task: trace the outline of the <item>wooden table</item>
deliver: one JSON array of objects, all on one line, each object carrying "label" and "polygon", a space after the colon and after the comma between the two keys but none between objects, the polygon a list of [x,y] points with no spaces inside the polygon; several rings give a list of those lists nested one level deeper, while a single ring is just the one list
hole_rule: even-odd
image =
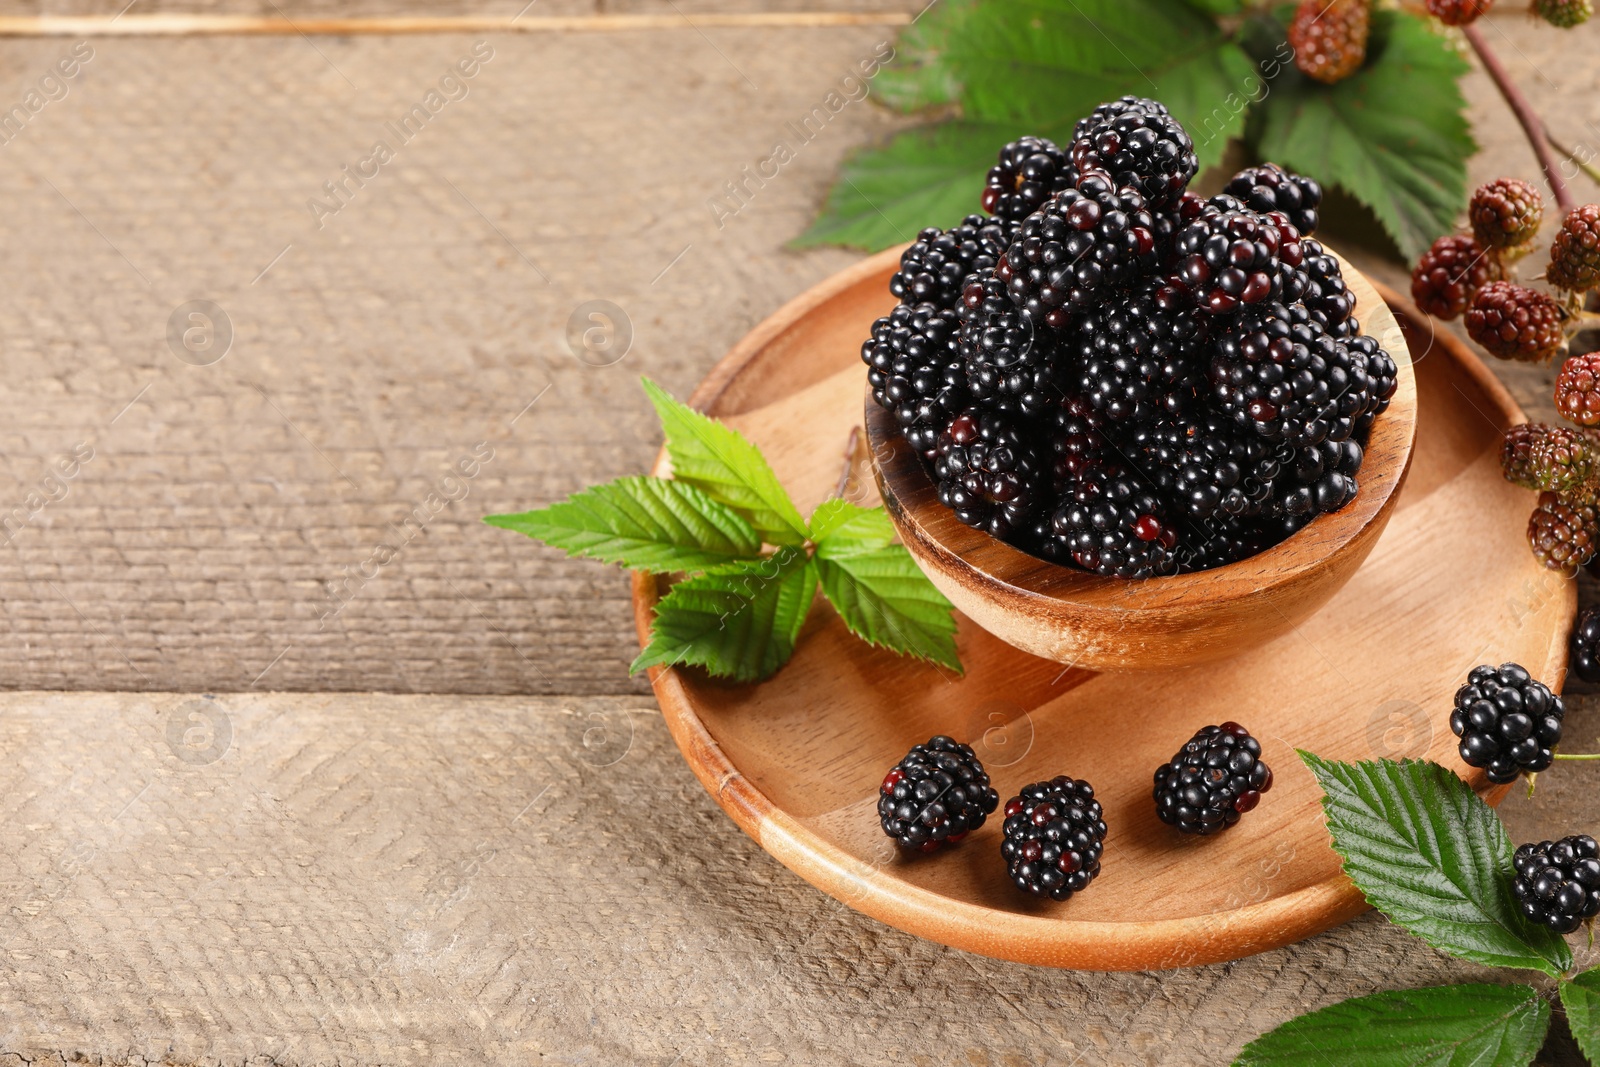
[{"label": "wooden table", "polygon": [[[1030,969],[947,950],[865,920],[798,881],[731,826],[681,765],[644,686],[625,674],[634,646],[624,577],[480,525],[479,515],[541,504],[595,480],[644,469],[659,443],[637,375],[684,395],[729,345],[785,299],[857,258],[844,250],[789,251],[846,152],[904,122],[868,103],[850,105],[733,216],[707,206],[891,30],[873,26],[682,29],[502,36],[91,38],[79,73],[0,152],[8,262],[0,388],[1,596],[0,741],[10,772],[0,796],[0,1063],[436,1064],[461,1062],[1219,1064],[1258,1031],[1349,994],[1477,976],[1371,916],[1301,945],[1220,967],[1116,976]],[[1505,806],[1519,840],[1594,826],[1600,807],[1590,771],[1547,774],[1536,798]],[[1595,110],[1575,65],[1550,61],[1551,38],[1512,12],[1494,21],[1533,96]],[[1473,174],[1537,173],[1487,81],[1468,82],[1484,156]],[[578,359],[565,341],[573,310],[600,298],[624,309],[634,340],[617,362]],[[19,99],[75,45],[71,40],[0,40],[0,101]],[[478,72],[407,144],[389,127],[476,48]],[[181,344],[197,299],[224,309],[232,342]],[[326,190],[383,140],[393,157],[338,197]],[[1578,698],[1571,720],[1572,747],[1591,747],[1600,731],[1595,701]],[[1548,409],[1548,371],[1506,375],[1530,410]],[[528,14],[584,14],[577,1]]]}]

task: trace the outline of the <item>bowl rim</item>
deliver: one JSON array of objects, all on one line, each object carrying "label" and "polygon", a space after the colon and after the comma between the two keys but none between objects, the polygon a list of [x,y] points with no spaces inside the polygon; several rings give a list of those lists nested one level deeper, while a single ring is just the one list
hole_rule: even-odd
[{"label": "bowl rim", "polygon": [[[1347,286],[1355,295],[1364,333],[1376,336],[1397,363],[1397,389],[1388,409],[1377,417],[1370,431],[1357,498],[1338,512],[1320,515],[1279,544],[1230,565],[1177,575],[1134,580],[1101,576],[1078,568],[1046,561],[962,523],[937,499],[937,489],[920,456],[905,442],[891,414],[877,405],[866,388],[864,429],[880,494],[907,549],[940,570],[989,594],[1031,601],[1048,609],[1052,602],[1080,607],[1095,605],[1120,611],[1189,608],[1268,597],[1357,547],[1370,527],[1383,523],[1410,468],[1415,441],[1417,393],[1412,354],[1397,320],[1371,281],[1324,242],[1324,247],[1338,259]],[[983,557],[990,565],[979,567],[972,557]]]}]

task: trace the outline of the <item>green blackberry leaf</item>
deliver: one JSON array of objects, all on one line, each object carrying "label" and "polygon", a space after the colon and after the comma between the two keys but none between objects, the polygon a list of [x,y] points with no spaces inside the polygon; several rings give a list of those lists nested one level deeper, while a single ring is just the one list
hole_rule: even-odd
[{"label": "green blackberry leaf", "polygon": [[1534,988],[1521,985],[1464,984],[1404,991],[1387,992],[1349,999],[1292,1020],[1247,1045],[1233,1063],[1237,1067],[1436,1067],[1526,1067],[1540,1049],[1549,1025],[1550,1006]]},{"label": "green blackberry leaf", "polygon": [[1560,985],[1560,996],[1570,1031],[1583,1054],[1591,1064],[1600,1064],[1600,969],[1591,969]]},{"label": "green blackberry leaf", "polygon": [[926,8],[912,23],[900,31],[895,47],[895,60],[877,75],[872,86],[880,99],[889,106],[904,112],[911,112],[925,108],[951,105],[956,102],[960,88],[950,67],[943,60],[943,53],[950,39],[959,34],[962,20],[977,4],[977,0],[941,0]]},{"label": "green blackberry leaf", "polygon": [[800,545],[808,538],[808,528],[759,450],[737,431],[677,401],[647,377],[641,381],[662,422],[674,479],[692,484],[745,518],[767,543],[775,545]]},{"label": "green blackberry leaf", "polygon": [[1408,261],[1415,261],[1436,237],[1451,231],[1466,202],[1466,161],[1476,150],[1465,115],[1466,104],[1457,82],[1469,67],[1464,59],[1420,18],[1400,11],[1373,10],[1367,62],[1358,72],[1332,86],[1321,85],[1288,68],[1262,104],[1258,154],[1328,185],[1338,185],[1372,209]]},{"label": "green blackberry leaf", "polygon": [[649,643],[631,665],[631,674],[652,666],[701,666],[714,676],[750,683],[770,676],[789,660],[815,594],[817,570],[802,549],[785,546],[766,559],[728,564],[674,585],[657,606]]},{"label": "green blackberry leaf", "polygon": [[1324,791],[1323,805],[1334,848],[1343,859],[1343,869],[1372,905],[1394,922],[1441,951],[1481,964],[1532,969],[1558,977],[1572,966],[1571,950],[1559,936],[1524,919],[1512,893],[1512,847],[1498,816],[1459,776],[1435,763],[1423,761],[1341,763],[1300,752]]},{"label": "green blackberry leaf", "polygon": [[815,561],[824,594],[853,634],[873,645],[933,662],[960,673],[962,668],[954,641],[956,626],[950,602],[930,583],[901,544],[866,550],[847,549],[841,552],[824,542],[819,544]]},{"label": "green blackberry leaf", "polygon": [[586,489],[561,502],[523,513],[486,516],[485,523],[521,533],[567,551],[569,555],[595,559],[650,573],[696,572],[760,554],[761,538],[744,519],[687,482],[634,475]]},{"label": "green blackberry leaf", "polygon": [[871,551],[888,547],[895,539],[895,530],[884,508],[865,508],[835,497],[819,505],[812,514],[809,524],[813,541],[817,543],[821,554],[838,556],[860,551]]}]

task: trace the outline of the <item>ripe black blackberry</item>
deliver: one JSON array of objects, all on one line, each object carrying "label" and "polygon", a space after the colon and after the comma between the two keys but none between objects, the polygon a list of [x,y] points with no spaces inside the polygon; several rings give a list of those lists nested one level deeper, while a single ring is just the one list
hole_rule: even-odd
[{"label": "ripe black blackberry", "polygon": [[1206,362],[1207,323],[1187,309],[1171,287],[1154,278],[1141,280],[1126,296],[1089,310],[1071,328],[1067,349],[1080,368],[1078,388],[1095,408],[1113,419],[1144,423],[1161,416],[1174,416],[1187,409],[1203,387]]},{"label": "ripe black blackberry", "polygon": [[955,313],[926,304],[901,305],[874,323],[871,337],[862,345],[861,358],[869,366],[868,377],[875,402],[893,413],[907,441],[924,456],[931,456],[937,445],[938,435],[969,402],[966,366],[958,351],[959,323]]},{"label": "ripe black blackberry", "polygon": [[1560,934],[1570,933],[1600,912],[1600,847],[1590,835],[1573,835],[1559,840],[1520,845],[1514,852],[1513,863],[1515,874],[1513,889],[1525,917]]},{"label": "ripe black blackberry", "polygon": [[1073,496],[1059,507],[1052,517],[1052,533],[1064,542],[1076,564],[1106,577],[1144,578],[1174,574],[1177,569],[1178,528],[1170,521],[1167,504],[1148,486],[1144,477],[1136,470],[1110,463],[1087,471],[1076,485]]},{"label": "ripe black blackberry", "polygon": [[1316,229],[1319,221],[1317,209],[1322,199],[1322,189],[1315,180],[1288,171],[1271,162],[1239,171],[1225,186],[1224,192],[1237,198],[1253,210],[1263,213],[1275,211],[1283,213],[1302,237],[1309,237]]},{"label": "ripe black blackberry", "polygon": [[1038,209],[1053,195],[1076,184],[1079,174],[1064,151],[1051,141],[1042,137],[1025,136],[1002,147],[995,165],[989,170],[981,199],[983,210],[1000,219],[1019,222]]},{"label": "ripe black blackberry", "polygon": [[878,809],[881,828],[903,848],[928,852],[958,841],[981,826],[998,805],[998,796],[972,748],[940,734],[914,747],[888,772],[881,785]]},{"label": "ripe black blackberry", "polygon": [[970,276],[962,295],[959,311],[961,326],[958,341],[959,356],[965,363],[967,389],[978,404],[1031,418],[1058,403],[1064,395],[1053,350],[1058,341],[1046,331],[1038,331],[1024,313],[1010,302],[1004,284],[990,271]]},{"label": "ripe black blackberry", "polygon": [[1260,743],[1241,725],[1231,721],[1202,728],[1165,764],[1155,770],[1153,796],[1161,820],[1185,833],[1208,835],[1227,829],[1239,821],[1242,814],[1254,809],[1273,782],[1271,769],[1261,759]]},{"label": "ripe black blackberry", "polygon": [[[1216,513],[1238,516],[1254,515],[1270,500],[1273,480],[1278,472],[1273,447],[1257,435],[1240,429],[1230,418],[1208,411],[1192,419],[1156,423],[1141,427],[1132,439],[1134,461],[1165,497],[1189,518],[1204,519]],[[1179,522],[1180,530],[1187,533],[1187,526]]]},{"label": "ripe black blackberry", "polygon": [[940,501],[964,523],[982,530],[1001,540],[1010,540],[1012,533],[1029,529],[1032,515],[1047,499],[1045,466],[1030,443],[1006,414],[971,408],[955,417],[940,438],[934,463]]},{"label": "ripe black blackberry", "polygon": [[1600,608],[1590,607],[1581,612],[1576,621],[1570,640],[1569,652],[1573,671],[1582,680],[1592,683],[1600,683]]},{"label": "ripe black blackberry", "polygon": [[1297,298],[1305,305],[1312,318],[1320,323],[1326,331],[1336,337],[1352,337],[1359,334],[1359,323],[1353,316],[1355,298],[1346,285],[1337,259],[1315,240],[1304,240],[1302,244],[1302,269],[1305,273],[1307,282],[1305,289]]},{"label": "ripe black blackberry", "polygon": [[1113,187],[1101,174],[1082,177],[1076,188],[1065,190],[1025,220],[995,272],[1007,286],[1010,298],[1036,326],[1066,329],[1076,311],[1112,298],[1111,294],[1154,269],[1159,260],[1157,220],[1140,194],[1132,189]]},{"label": "ripe black blackberry", "polygon": [[1201,308],[1214,314],[1230,314],[1245,306],[1279,299],[1282,295],[1284,268],[1299,269],[1304,258],[1300,236],[1282,213],[1261,214],[1230,195],[1220,195],[1207,202],[1197,217],[1183,225],[1174,237],[1172,257],[1175,263],[1168,280]]},{"label": "ripe black blackberry", "polygon": [[1275,487],[1282,510],[1286,515],[1310,517],[1339,510],[1355,499],[1358,489],[1356,475],[1364,459],[1364,448],[1356,440],[1324,441],[1293,450],[1291,459],[1285,465],[1282,477]]},{"label": "ripe black blackberry", "polygon": [[1257,554],[1282,541],[1284,534],[1256,517],[1229,515],[1218,512],[1203,520],[1190,519],[1184,525],[1177,553],[1180,574],[1229,565]]},{"label": "ripe black blackberry", "polygon": [[1076,125],[1071,150],[1072,162],[1083,176],[1095,171],[1107,176],[1112,186],[1133,188],[1139,191],[1153,210],[1161,211],[1174,207],[1199,168],[1191,139],[1162,103],[1129,95],[1101,106]]},{"label": "ripe black blackberry", "polygon": [[1508,662],[1498,667],[1479,665],[1470,672],[1467,683],[1457,691],[1450,719],[1451,730],[1460,738],[1459,755],[1469,766],[1486,769],[1490,782],[1511,783],[1522,773],[1536,773],[1552,765],[1554,747],[1561,741],[1564,702],[1518,664]]},{"label": "ripe black blackberry", "polygon": [[1005,805],[1001,855],[1007,865],[1008,874],[1020,890],[1062,902],[1083,889],[1099,874],[1107,829],[1101,807],[1090,784],[1064,775],[1026,786]]},{"label": "ripe black blackberry", "polygon": [[913,244],[902,253],[900,270],[890,279],[890,291],[904,304],[930,303],[939,308],[954,308],[959,300],[966,280],[972,273],[992,268],[1009,246],[1016,232],[1017,222],[973,214],[949,230],[924,229]]}]

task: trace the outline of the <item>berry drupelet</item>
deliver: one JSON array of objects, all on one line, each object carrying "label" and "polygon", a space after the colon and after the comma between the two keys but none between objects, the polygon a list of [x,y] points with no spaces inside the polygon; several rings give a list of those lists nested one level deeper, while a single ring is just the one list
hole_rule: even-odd
[{"label": "berry drupelet", "polygon": [[1271,162],[1239,171],[1228,183],[1223,192],[1236,198],[1255,211],[1265,213],[1276,211],[1284,214],[1302,237],[1309,237],[1315,230],[1319,221],[1317,210],[1322,198],[1322,188],[1314,180],[1288,171]]},{"label": "berry drupelet", "polygon": [[1581,612],[1575,623],[1569,646],[1569,656],[1574,673],[1582,680],[1591,683],[1600,683],[1600,608],[1590,607]]},{"label": "berry drupelet", "polygon": [[1457,691],[1449,721],[1453,733],[1460,738],[1459,755],[1469,766],[1485,769],[1491,783],[1512,783],[1520,774],[1541,772],[1552,764],[1554,748],[1561,740],[1564,702],[1518,664],[1506,663],[1498,667],[1479,665],[1470,672],[1467,683]]},{"label": "berry drupelet", "polygon": [[999,797],[972,748],[941,734],[913,747],[887,774],[880,788],[878,811],[883,831],[905,849],[929,852],[957,842],[983,825],[988,815],[996,809]]},{"label": "berry drupelet", "polygon": [[1411,293],[1419,308],[1426,313],[1442,319],[1454,319],[1465,313],[1477,292],[1495,278],[1495,264],[1475,238],[1463,235],[1447,235],[1437,239],[1417,263],[1412,275]]},{"label": "berry drupelet", "polygon": [[1242,814],[1254,809],[1273,783],[1272,771],[1261,759],[1260,743],[1242,726],[1232,721],[1202,728],[1170,760],[1155,771],[1153,795],[1160,820],[1186,833],[1204,835],[1215,834],[1237,823]]},{"label": "berry drupelet", "polygon": [[1199,168],[1191,139],[1162,103],[1143,98],[1126,96],[1101,106],[1077,124],[1071,146],[1071,161],[1083,177],[1093,173],[1103,174],[1112,186],[1136,189],[1154,211],[1164,211],[1176,205]]},{"label": "berry drupelet", "polygon": [[1592,438],[1582,431],[1567,427],[1536,423],[1524,423],[1512,427],[1504,434],[1501,451],[1502,472],[1507,480],[1524,488],[1561,493],[1577,490],[1587,485],[1596,473],[1596,446]]},{"label": "berry drupelet", "polygon": [[1002,147],[996,163],[989,171],[981,198],[982,209],[1000,219],[1019,222],[1038,209],[1055,194],[1076,184],[1079,175],[1065,151],[1046,138],[1025,136]]},{"label": "berry drupelet", "polygon": [[1020,890],[1062,902],[1083,889],[1099,874],[1107,829],[1101,807],[1090,784],[1064,775],[1027,786],[1005,804],[1001,855],[1007,865],[1008,874]]},{"label": "berry drupelet", "polygon": [[1546,279],[1557,288],[1576,291],[1585,291],[1600,285],[1600,205],[1590,204],[1573,209],[1565,218],[1561,229],[1552,243],[1549,266],[1546,272]]},{"label": "berry drupelet", "polygon": [[1543,218],[1543,197],[1530,183],[1517,178],[1499,178],[1480,186],[1472,195],[1468,212],[1475,239],[1481,247],[1504,250],[1525,249],[1536,237]]},{"label": "berry drupelet", "polygon": [[1594,504],[1581,500],[1570,499],[1553,492],[1542,493],[1538,506],[1530,516],[1527,532],[1529,543],[1534,555],[1546,568],[1571,575],[1594,559],[1600,543],[1600,514]]},{"label": "berry drupelet", "polygon": [[1017,226],[1015,222],[970,215],[950,230],[923,229],[915,242],[902,253],[900,270],[890,279],[890,292],[904,304],[930,303],[943,310],[956,307],[968,275],[993,267],[1006,250],[1015,234]]},{"label": "berry drupelet", "polygon": [[1491,281],[1476,292],[1465,314],[1465,323],[1469,336],[1491,353],[1501,358],[1523,362],[1544,362],[1566,347],[1565,327],[1567,315],[1559,303],[1544,293],[1505,281]]},{"label": "berry drupelet", "polygon": [[1158,263],[1157,222],[1142,196],[1131,188],[1115,188],[1099,173],[1083,177],[1076,188],[1061,193],[1024,221],[1016,238],[996,269],[998,278],[1007,284],[1011,299],[1036,325],[1064,329],[1075,312],[1129,284]]},{"label": "berry drupelet", "polygon": [[964,523],[983,530],[1005,541],[1015,531],[1027,528],[1035,508],[1041,504],[1047,469],[1012,421],[1003,413],[970,409],[955,417],[940,437],[934,467],[940,501]]},{"label": "berry drupelet", "polygon": [[1301,72],[1320,83],[1333,84],[1348,77],[1360,68],[1365,58],[1371,18],[1371,0],[1301,0],[1288,29],[1287,38],[1294,51],[1294,62]]},{"label": "berry drupelet", "polygon": [[1526,918],[1559,934],[1570,933],[1600,912],[1600,847],[1590,835],[1573,835],[1556,841],[1522,844],[1513,852],[1514,894]]}]

